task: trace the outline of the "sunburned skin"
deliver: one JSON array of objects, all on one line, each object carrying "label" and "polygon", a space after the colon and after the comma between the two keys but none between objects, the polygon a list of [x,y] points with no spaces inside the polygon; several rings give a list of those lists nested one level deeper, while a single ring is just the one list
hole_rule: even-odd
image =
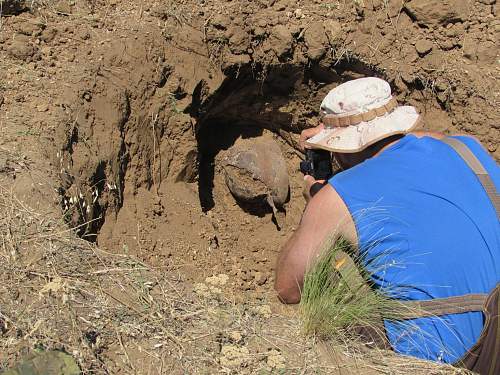
[{"label": "sunburned skin", "polygon": [[[317,182],[309,175],[305,180],[305,196],[307,203],[299,226],[295,232],[284,245],[279,255],[276,269],[275,288],[281,301],[288,303],[298,303],[300,299],[300,291],[302,287],[305,273],[309,267],[320,254],[325,244],[336,240],[340,235],[351,243],[357,245],[358,239],[354,223],[348,209],[342,199],[330,184],[325,185],[312,199],[308,193],[311,186]],[[358,153],[348,154],[339,154],[335,155],[337,159],[345,169],[352,167],[371,157],[376,157],[399,140],[400,137],[394,140],[390,139],[384,140]],[[318,127],[308,129],[302,132],[299,141],[300,147],[304,149],[306,140],[324,129],[321,123]],[[443,134],[432,132],[417,131],[409,133],[419,138],[426,136],[438,139],[444,138]]]}]

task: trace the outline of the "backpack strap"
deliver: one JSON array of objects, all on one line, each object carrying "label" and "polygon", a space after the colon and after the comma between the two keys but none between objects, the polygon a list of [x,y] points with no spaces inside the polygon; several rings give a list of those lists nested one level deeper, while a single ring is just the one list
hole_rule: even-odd
[{"label": "backpack strap", "polygon": [[[400,320],[408,320],[413,319],[471,312],[483,311],[488,294],[467,294],[465,295],[427,300],[414,300],[410,301],[400,300],[394,307],[399,311],[392,311],[390,317],[382,316],[381,319]],[[354,261],[350,255],[343,251],[337,251],[334,257],[334,268],[339,272],[342,279],[346,283],[353,293],[378,293],[371,289],[366,280],[362,275],[358,264]]]},{"label": "backpack strap", "polygon": [[451,314],[458,314],[462,313],[483,311],[488,295],[486,294],[467,294],[465,295],[427,300],[401,301],[402,311],[398,313],[398,320],[406,320],[419,318],[439,316]]},{"label": "backpack strap", "polygon": [[468,146],[458,139],[449,137],[444,137],[441,141],[445,143],[453,149],[464,161],[476,175],[495,208],[497,216],[500,220],[500,196],[490,176],[482,164],[469,148]]}]

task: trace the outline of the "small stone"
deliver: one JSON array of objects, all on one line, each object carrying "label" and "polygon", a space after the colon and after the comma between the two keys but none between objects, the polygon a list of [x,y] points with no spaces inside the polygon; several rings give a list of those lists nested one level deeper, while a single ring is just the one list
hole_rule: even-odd
[{"label": "small stone", "polygon": [[280,24],[273,27],[270,33],[268,40],[266,41],[269,45],[269,48],[264,48],[266,49],[273,50],[276,54],[278,58],[282,57],[286,55],[291,51],[293,43],[293,38],[291,33],[289,29],[284,25]]},{"label": "small stone", "polygon": [[273,349],[268,352],[266,363],[272,369],[284,369],[286,366],[286,361],[282,354],[276,350],[274,349]]},{"label": "small stone", "polygon": [[323,24],[316,22],[313,23],[305,30],[304,37],[305,42],[308,48],[307,53],[308,57],[313,61],[321,59],[326,53],[328,44],[328,38]]},{"label": "small stone", "polygon": [[421,56],[423,56],[427,54],[431,51],[433,47],[433,43],[429,41],[424,39],[420,39],[415,43],[415,47],[417,51],[417,53]]},{"label": "small stone", "polygon": [[219,360],[221,365],[225,367],[232,368],[236,368],[243,367],[248,364],[250,354],[248,348],[244,347],[240,347],[233,345],[224,345],[221,349],[221,356]]},{"label": "small stone", "polygon": [[265,284],[267,281],[267,276],[262,273],[263,272],[255,272],[254,275],[254,279],[257,285],[261,286]]},{"label": "small stone", "polygon": [[29,22],[23,22],[17,25],[17,31],[21,34],[28,36],[35,36],[40,35],[41,32],[43,28],[43,25],[37,23]]},{"label": "small stone", "polygon": [[228,336],[229,336],[229,338],[232,342],[237,343],[241,341],[242,340],[242,336],[240,332],[238,331],[231,331]]},{"label": "small stone", "polygon": [[209,277],[208,276],[205,280],[205,283],[215,286],[222,286],[226,285],[227,281],[229,280],[229,276],[225,274],[218,274],[220,275],[216,275]]},{"label": "small stone", "polygon": [[43,103],[44,104],[37,105],[37,107],[36,107],[38,112],[44,112],[48,111],[49,108],[47,104]]},{"label": "small stone", "polygon": [[72,9],[70,4],[68,0],[61,0],[55,3],[54,9],[55,9],[57,13],[64,15],[68,15],[72,13]]},{"label": "small stone", "polygon": [[299,8],[295,10],[294,14],[297,19],[301,19],[301,18],[305,17],[303,13],[302,9]]},{"label": "small stone", "polygon": [[262,305],[258,306],[255,306],[252,311],[263,318],[267,319],[271,317],[272,313],[271,308],[269,305]]}]

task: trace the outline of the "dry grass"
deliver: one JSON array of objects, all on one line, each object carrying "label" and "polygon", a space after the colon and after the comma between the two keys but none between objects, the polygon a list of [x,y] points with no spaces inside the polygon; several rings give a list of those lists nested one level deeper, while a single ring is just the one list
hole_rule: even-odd
[{"label": "dry grass", "polygon": [[299,319],[273,313],[267,300],[236,304],[232,299],[233,291],[228,288],[225,274],[191,286],[172,270],[154,269],[132,257],[107,253],[74,235],[61,220],[33,211],[4,187],[0,188],[0,370],[15,363],[26,354],[42,349],[57,349],[66,351],[75,357],[85,374],[126,373],[130,374],[211,373],[242,374],[302,374],[341,373],[346,374],[374,372],[379,373],[406,374],[410,371],[417,373],[456,373],[456,369],[398,356],[393,353],[369,350],[351,341],[319,341],[316,336],[304,337],[300,332]]},{"label": "dry grass", "polygon": [[173,270],[155,269],[129,256],[108,253],[77,237],[62,221],[34,211],[17,198],[6,187],[0,186],[0,370],[12,365],[34,350],[57,349],[70,353],[76,358],[84,373],[100,374],[109,373],[149,374],[168,373],[249,373],[262,372],[310,373],[322,368],[316,361],[311,342],[300,338],[296,320],[273,316],[266,302],[235,304],[231,299],[232,293],[223,282],[210,279],[194,288],[186,283]]},{"label": "dry grass", "polygon": [[174,282],[130,257],[109,254],[101,251],[87,242],[79,239],[59,221],[33,211],[14,196],[3,186],[0,191],[0,234],[1,238],[0,257],[0,322],[2,335],[0,341],[0,360],[3,365],[11,363],[33,348],[63,349],[74,355],[85,370],[95,372],[104,372],[114,366],[101,356],[105,348],[118,347],[118,355],[127,359],[127,353],[123,343],[130,338],[154,338],[155,345],[166,345],[173,348],[182,348],[179,316],[190,313],[193,307],[189,299],[181,295]]}]

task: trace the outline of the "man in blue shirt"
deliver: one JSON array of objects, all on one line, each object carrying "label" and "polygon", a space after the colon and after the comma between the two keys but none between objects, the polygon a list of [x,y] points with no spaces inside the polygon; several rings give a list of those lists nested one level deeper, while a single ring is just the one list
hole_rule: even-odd
[{"label": "man in blue shirt", "polygon": [[[375,288],[398,291],[390,297],[407,301],[427,301],[432,300],[457,301],[463,296],[471,296],[471,301],[478,296],[490,295],[489,304],[498,310],[498,295],[493,293],[500,280],[500,227],[498,215],[500,182],[500,168],[477,140],[470,137],[449,137],[436,133],[414,131],[421,118],[412,106],[399,106],[391,95],[390,85],[381,79],[369,77],[347,82],[333,89],[321,103],[322,124],[301,134],[301,146],[332,151],[344,171],[330,178],[314,197],[310,196],[310,187],[319,182],[306,175],[305,197],[308,202],[299,227],[283,248],[278,259],[275,287],[281,300],[287,303],[299,303],[304,276],[328,241],[343,237],[356,246],[365,262],[372,265],[375,259],[378,266],[368,270]],[[406,332],[405,325],[385,320],[385,329],[388,341],[396,352],[446,363],[456,363],[477,349],[477,344],[486,326],[488,314],[470,306],[462,310],[414,319],[413,324],[419,328],[417,332]],[[485,350],[495,358],[500,356],[498,333],[487,336],[491,342]]]}]

